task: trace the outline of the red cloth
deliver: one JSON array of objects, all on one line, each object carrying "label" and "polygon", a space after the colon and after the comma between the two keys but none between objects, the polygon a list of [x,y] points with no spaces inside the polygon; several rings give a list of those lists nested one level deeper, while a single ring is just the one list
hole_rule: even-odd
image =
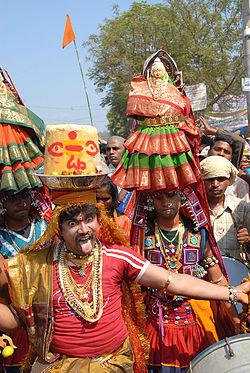
[{"label": "red cloth", "polygon": [[[69,356],[78,357],[94,357],[108,352],[112,352],[119,348],[124,341],[128,334],[127,328],[123,320],[121,302],[121,284],[124,277],[132,281],[138,279],[144,272],[148,265],[147,261],[130,249],[115,245],[110,248],[103,248],[103,300],[104,306],[102,316],[98,322],[94,323],[85,322],[82,318],[75,314],[72,309],[68,306],[60,289],[55,270],[53,276],[54,284],[53,297],[54,319],[55,321],[53,339],[50,348],[51,351]],[[86,280],[91,269],[91,265],[87,266],[87,276],[82,277],[77,273],[71,272],[75,280],[79,284],[83,284]]]},{"label": "red cloth", "polygon": [[123,232],[128,242],[130,242],[130,238],[132,223],[128,216],[123,214],[116,217],[117,224]]},{"label": "red cloth", "polygon": [[21,327],[14,331],[10,331],[6,334],[12,338],[14,345],[18,347],[17,348],[14,352],[14,354],[8,358],[3,359],[3,366],[10,367],[16,366],[20,366],[22,361],[24,358],[28,351],[28,338],[26,330],[22,327]]},{"label": "red cloth", "polygon": [[[148,337],[150,341],[150,351],[148,363],[149,365],[158,366],[171,366],[181,368],[187,367],[192,359],[200,352],[210,345],[205,332],[196,321],[195,315],[192,311],[188,316],[189,321],[187,325],[176,325],[174,320],[164,323],[165,334],[164,332],[164,341],[162,341],[158,320],[158,318],[153,315],[148,315],[147,321]],[[176,311],[172,310],[173,311],[171,315],[172,319],[175,319]],[[187,301],[184,305],[188,305]],[[179,314],[180,310],[178,310]]]}]

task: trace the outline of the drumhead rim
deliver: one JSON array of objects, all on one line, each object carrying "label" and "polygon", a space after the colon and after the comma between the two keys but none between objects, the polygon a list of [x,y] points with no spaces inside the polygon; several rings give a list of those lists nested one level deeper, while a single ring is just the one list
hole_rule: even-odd
[{"label": "drumhead rim", "polygon": [[[225,339],[224,339],[222,340],[221,340],[208,347],[199,353],[190,363],[192,368],[193,368],[205,357],[203,356],[208,356],[220,347],[223,347],[227,345],[227,343]],[[250,334],[237,334],[237,335],[229,337],[226,339],[231,343],[229,344],[233,344],[240,340],[244,339],[245,340],[250,340]],[[190,367],[188,367],[186,372],[188,373],[192,372],[190,370]]]}]

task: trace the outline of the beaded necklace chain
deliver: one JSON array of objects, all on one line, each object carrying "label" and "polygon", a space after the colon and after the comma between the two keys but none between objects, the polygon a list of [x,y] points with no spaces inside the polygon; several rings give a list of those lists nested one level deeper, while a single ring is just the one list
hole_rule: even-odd
[{"label": "beaded necklace chain", "polygon": [[[90,286],[93,279],[93,263],[92,266],[90,273],[85,282],[84,285],[78,285],[73,278],[73,277],[70,272],[70,269],[69,272],[69,281],[71,286],[74,287],[75,285],[75,289],[80,299],[88,299],[88,290]],[[81,277],[81,273],[79,273],[80,271],[79,272],[78,272],[79,274]]]},{"label": "beaded necklace chain", "polygon": [[92,263],[93,259],[93,255],[91,255],[87,257],[82,257],[82,256],[78,258],[77,256],[65,250],[66,254],[67,263],[73,272],[77,273],[82,277],[84,277],[86,275],[86,271],[89,264]]},{"label": "beaded necklace chain", "polygon": [[177,272],[181,266],[180,260],[182,255],[183,241],[183,237],[185,229],[185,228],[182,222],[179,222],[177,233],[174,238],[178,237],[178,242],[177,247],[174,254],[170,256],[165,249],[163,240],[157,223],[155,225],[155,231],[156,245],[160,250],[164,259],[166,268],[172,271]]},{"label": "beaded necklace chain", "polygon": [[[67,264],[65,253],[65,246],[63,245],[59,247],[57,259],[58,266],[57,267],[57,272],[59,284],[66,301],[75,312],[85,320],[92,323],[98,321],[102,315],[103,309],[102,275],[102,248],[100,242],[97,241],[93,250],[93,256],[92,269],[90,274],[84,286],[80,289],[71,275],[69,267]],[[81,300],[87,298],[86,292],[91,285],[92,299],[90,302]]]},{"label": "beaded necklace chain", "polygon": [[169,243],[169,248],[171,248],[171,249],[175,247],[175,245],[173,243],[178,235],[179,234],[179,230],[177,229],[176,233],[172,239],[170,240],[167,238],[163,231],[159,226],[158,228],[161,235],[166,241],[167,242]]}]

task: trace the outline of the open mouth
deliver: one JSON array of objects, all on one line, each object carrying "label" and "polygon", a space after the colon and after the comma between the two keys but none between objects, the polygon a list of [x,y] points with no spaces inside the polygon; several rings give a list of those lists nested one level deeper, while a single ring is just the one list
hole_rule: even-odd
[{"label": "open mouth", "polygon": [[83,236],[83,235],[77,239],[77,240],[80,245],[82,244],[86,244],[92,237],[90,234],[86,234],[86,235]]},{"label": "open mouth", "polygon": [[83,255],[91,252],[93,248],[92,240],[93,236],[90,234],[85,234],[87,235],[82,235],[77,239],[77,243],[78,247]]}]

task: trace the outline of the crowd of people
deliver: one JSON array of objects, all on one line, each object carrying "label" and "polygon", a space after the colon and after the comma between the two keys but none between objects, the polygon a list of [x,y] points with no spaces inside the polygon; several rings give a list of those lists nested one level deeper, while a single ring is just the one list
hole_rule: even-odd
[{"label": "crowd of people", "polygon": [[[31,172],[43,164],[45,124],[25,107],[7,72],[1,68],[1,100],[9,103],[8,109],[1,119],[0,190],[0,330],[11,337],[16,348],[12,356],[2,359],[0,369],[7,373],[28,372],[114,372],[183,373],[197,354],[221,339],[240,333],[240,316],[235,306],[237,302],[248,304],[249,282],[239,285],[230,283],[230,272],[223,258],[230,257],[249,271],[250,225],[249,178],[250,154],[248,144],[243,137],[223,130],[210,127],[202,115],[196,123],[176,65],[166,52],[159,50],[146,60],[141,75],[132,79],[128,102],[128,116],[137,121],[128,138],[113,136],[99,148],[110,172],[96,189],[78,191],[72,190],[58,194],[45,188],[37,175]],[[239,272],[238,283],[245,277],[245,272]]]}]

